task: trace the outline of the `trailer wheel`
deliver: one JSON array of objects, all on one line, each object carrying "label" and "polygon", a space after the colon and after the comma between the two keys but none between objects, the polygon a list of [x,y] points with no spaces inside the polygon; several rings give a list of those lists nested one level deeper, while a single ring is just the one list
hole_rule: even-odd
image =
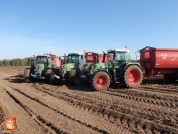
[{"label": "trailer wheel", "polygon": [[71,85],[79,85],[81,80],[81,72],[80,71],[76,69],[72,69],[68,74],[68,78],[67,81],[68,79],[68,84]]},{"label": "trailer wheel", "polygon": [[45,72],[45,83],[49,83],[49,79],[50,77],[49,76],[51,72],[51,69],[46,69]]},{"label": "trailer wheel", "polygon": [[100,91],[105,90],[109,87],[110,83],[110,76],[108,75],[109,74],[103,71],[98,71],[100,72],[96,72],[93,76],[91,76],[90,82],[90,86],[94,89]]},{"label": "trailer wheel", "polygon": [[24,82],[30,82],[30,69],[25,69],[23,77]]},{"label": "trailer wheel", "polygon": [[125,70],[122,80],[122,85],[125,87],[134,87],[132,88],[140,86],[141,82],[142,84],[143,77],[143,73],[140,67],[136,65],[132,65],[128,66]]},{"label": "trailer wheel", "polygon": [[[52,85],[57,85],[62,83],[62,77],[59,73],[59,70],[56,70],[56,69],[52,71],[51,72],[49,75],[49,83]],[[54,76],[56,75],[60,77],[59,79],[58,79]]]}]

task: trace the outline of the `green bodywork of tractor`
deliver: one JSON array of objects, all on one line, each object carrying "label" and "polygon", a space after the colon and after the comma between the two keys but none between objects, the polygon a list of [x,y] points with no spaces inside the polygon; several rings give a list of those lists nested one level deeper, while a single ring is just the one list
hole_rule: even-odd
[{"label": "green bodywork of tractor", "polygon": [[64,80],[68,83],[72,85],[79,84],[79,81],[74,80],[77,76],[81,76],[80,75],[78,70],[82,69],[83,65],[86,63],[85,54],[83,53],[69,53],[68,56],[64,56],[64,64],[61,65],[60,68],[54,69],[50,74],[49,81],[50,79],[50,84],[56,85],[57,84],[61,84],[62,82],[62,80]]},{"label": "green bodywork of tractor", "polygon": [[[122,84],[125,87],[137,87],[141,84],[143,77],[143,73],[141,67],[138,63],[132,63],[131,60],[130,55],[130,51],[126,49],[119,49],[117,50],[108,50],[107,56],[110,60],[107,60],[110,62],[106,62],[94,64],[89,65],[85,70],[82,70],[82,73],[81,78],[89,82],[90,86],[96,90],[103,90],[107,89],[110,85],[112,82],[113,84],[118,82]],[[106,57],[105,55],[104,58]]]},{"label": "green bodywork of tractor", "polygon": [[[60,58],[55,56],[56,55],[40,55],[35,57],[34,56],[33,61],[30,68],[26,68],[24,72],[24,76],[23,78],[25,82],[29,82],[35,79],[41,79],[43,77],[45,78],[45,82],[48,83],[49,81],[49,75],[51,71],[51,69],[53,69],[60,65]],[[54,60],[58,63],[54,64],[50,61],[53,59],[53,61],[55,57],[58,60]]]}]

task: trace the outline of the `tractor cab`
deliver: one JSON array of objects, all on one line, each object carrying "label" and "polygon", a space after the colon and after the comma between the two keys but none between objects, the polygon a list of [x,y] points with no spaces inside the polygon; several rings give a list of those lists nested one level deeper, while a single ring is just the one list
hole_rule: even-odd
[{"label": "tractor cab", "polygon": [[131,59],[130,55],[131,51],[124,48],[125,49],[120,49],[110,50],[106,51],[108,52],[108,58],[112,61],[125,61],[126,62],[131,60]]},{"label": "tractor cab", "polygon": [[43,64],[45,69],[46,68],[48,67],[48,66],[51,62],[50,57],[43,55],[39,56],[37,56],[35,60],[35,65],[40,66],[38,65]]},{"label": "tractor cab", "polygon": [[84,53],[70,53],[66,56],[64,56],[65,61],[63,65],[62,64],[60,68],[63,73],[64,70],[64,74],[68,71],[69,71],[74,68],[81,68],[81,64],[82,65],[87,62],[86,61],[85,54]]},{"label": "tractor cab", "polygon": [[86,54],[80,53],[69,53],[67,59],[67,63],[71,63],[78,64],[85,63],[86,62],[85,55]]},{"label": "tractor cab", "polygon": [[50,58],[46,56],[37,56],[36,59],[36,64],[46,64],[50,63]]}]

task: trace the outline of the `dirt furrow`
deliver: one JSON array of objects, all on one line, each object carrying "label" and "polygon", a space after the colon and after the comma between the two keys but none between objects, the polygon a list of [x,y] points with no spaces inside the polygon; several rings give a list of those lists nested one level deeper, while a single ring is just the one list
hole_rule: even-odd
[{"label": "dirt furrow", "polygon": [[139,89],[145,91],[143,90],[148,91],[160,93],[166,93],[174,95],[176,93],[178,93],[178,84],[176,85],[168,85],[170,86],[166,85],[167,86],[163,85],[159,85],[155,84],[157,85],[151,84],[147,85],[140,85],[142,86],[137,89]]},{"label": "dirt furrow", "polygon": [[[123,103],[125,106],[127,101],[128,102],[131,104],[136,100],[129,99],[131,100],[128,100],[122,97],[119,96],[122,96],[119,92],[115,93],[109,91],[97,92],[90,92],[76,91],[78,92],[71,90],[67,90],[69,89],[63,90],[63,89],[67,88],[65,87],[55,88],[51,86],[48,85],[48,86],[42,84],[42,85],[37,85],[39,84],[35,85],[34,84],[34,88],[38,88],[40,86],[40,88],[45,89],[49,91],[55,92],[61,94],[70,94],[75,96],[73,97],[80,99],[78,98],[83,98],[81,99],[86,100],[87,98],[91,98],[93,99],[87,102],[97,102],[95,103],[99,102],[102,103],[106,102],[105,103],[109,101],[109,99],[112,103],[108,103],[107,105],[110,106],[115,103],[119,105],[123,102]],[[153,103],[155,103],[159,105],[161,105],[161,106],[153,105],[149,103],[141,102],[138,101],[138,102],[134,104],[135,107],[135,104],[139,103],[145,105],[147,106],[145,107],[152,106],[155,108],[160,107],[165,109],[165,110],[169,109],[167,110],[175,112],[176,111],[177,111],[175,108],[171,109],[173,108],[162,107],[162,105],[164,105],[164,103],[162,104],[158,103],[157,103],[153,101]],[[129,105],[129,107],[132,107],[132,105]],[[119,100],[119,104],[118,103]]]},{"label": "dirt furrow", "polygon": [[[132,89],[124,91],[120,90],[122,91],[114,90],[111,89],[107,91],[103,91],[101,92],[109,95],[116,96],[119,98],[123,98],[124,99],[133,101],[141,103],[139,102],[141,102],[154,105],[161,106],[161,107],[177,109],[178,107],[178,97],[176,95],[173,97],[169,96],[165,97],[163,97],[160,95],[153,94],[149,94],[144,92],[142,93],[143,92],[132,91]],[[43,88],[49,88],[47,89],[53,88],[55,88],[48,85],[44,85]],[[79,94],[79,92],[76,93]]]},{"label": "dirt furrow", "polygon": [[4,114],[3,116],[10,116],[12,115],[17,117],[18,128],[18,132],[22,134],[27,134],[25,133],[30,132],[32,134],[40,134],[45,132],[45,128],[40,124],[32,118],[32,116],[28,113],[18,104],[11,98],[3,88],[0,82],[0,92],[1,96],[0,100],[2,108],[3,108]]},{"label": "dirt furrow", "polygon": [[13,89],[7,86],[5,87],[9,94],[19,102],[17,103],[21,103],[21,105],[27,109],[32,113],[40,120],[41,120],[50,127],[57,133],[79,133],[77,134],[82,133],[88,132],[91,133],[100,133],[100,131],[92,129],[86,125],[81,123],[80,121],[77,121],[65,115],[66,114],[59,111],[55,109],[57,108],[53,108],[48,105],[44,104],[39,101],[38,101],[33,98],[27,97],[27,95],[21,94]]},{"label": "dirt furrow", "polygon": [[[160,132],[162,128],[164,130],[178,131],[178,130],[171,126],[167,126],[160,123],[162,122],[154,120],[153,121],[144,119],[141,117],[134,116],[133,112],[132,115],[113,110],[105,108],[106,107],[101,107],[97,105],[95,105],[96,103],[96,100],[94,105],[94,103],[90,104],[89,102],[84,102],[84,98],[83,101],[79,101],[79,96],[76,97],[72,96],[67,96],[67,94],[56,94],[56,92],[51,92],[44,88],[40,87],[35,87],[42,91],[50,94],[51,95],[70,102],[71,103],[73,103],[73,105],[77,105],[77,107],[82,107],[80,108],[86,109],[92,113],[98,114],[99,115],[107,119],[112,122],[115,122],[119,124],[124,126],[125,127],[130,128],[130,126],[134,127],[131,129],[135,130],[135,128],[138,132],[138,126],[140,131],[149,131],[149,130],[153,131],[152,129],[155,128],[153,124],[157,124],[155,125],[160,127],[155,129],[158,129]],[[143,123],[141,126],[140,121],[141,119]],[[133,122],[136,125],[132,125]],[[149,121],[149,126],[148,124]],[[148,129],[143,129],[146,128]],[[154,119],[153,117],[152,119]],[[145,125],[146,124],[148,125]],[[150,127],[151,125],[151,128]]]},{"label": "dirt furrow", "polygon": [[125,94],[131,96],[143,97],[148,98],[154,99],[157,100],[163,100],[167,102],[168,101],[175,102],[173,101],[178,101],[178,93],[176,94],[177,93],[172,94],[164,93],[157,92],[153,92],[145,90],[147,88],[140,90],[142,89],[133,89],[135,88],[128,90],[127,89],[123,90],[117,90],[111,89],[107,90],[113,92],[117,94],[117,93],[122,94],[120,93]]},{"label": "dirt furrow", "polygon": [[[27,88],[27,87],[24,89],[17,87],[13,89],[15,90],[31,99],[41,103],[58,112],[58,113],[65,114],[65,116],[69,117],[76,121],[81,123],[82,124],[86,125],[91,128],[103,133],[119,133],[124,132],[131,133],[132,131],[129,132],[129,130],[117,125],[116,123],[106,121],[105,119],[101,118],[97,115],[92,114],[85,110],[82,110],[70,105],[64,101],[55,97],[55,98],[43,92],[40,92],[35,89],[31,88],[32,89]],[[101,126],[101,121],[104,124],[102,125]],[[59,106],[64,105],[61,107]],[[72,111],[74,112],[69,112]],[[103,127],[106,126],[108,127]],[[78,114],[79,113],[81,114]]]},{"label": "dirt furrow", "polygon": [[[140,102],[149,103],[151,104],[160,106],[165,107],[177,109],[178,108],[178,104],[177,101],[169,101],[171,100],[165,101],[158,98],[156,99],[149,98],[151,97],[149,96],[148,95],[143,93],[139,93],[135,92],[135,94],[129,93],[128,94],[124,93],[115,93],[111,91],[101,91],[104,93],[109,94],[113,96],[118,96],[116,97],[123,98],[129,100],[135,101],[136,102]],[[138,95],[138,94],[142,94],[143,95]]]}]

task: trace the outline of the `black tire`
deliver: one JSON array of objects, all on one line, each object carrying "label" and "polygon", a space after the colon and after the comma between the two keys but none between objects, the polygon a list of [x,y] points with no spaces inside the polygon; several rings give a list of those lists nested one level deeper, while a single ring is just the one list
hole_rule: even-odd
[{"label": "black tire", "polygon": [[[56,70],[56,69],[52,71],[51,72],[49,75],[49,83],[52,85],[57,85],[62,84],[62,75],[60,75],[59,70]],[[59,79],[58,79],[54,76],[56,75],[60,77]]]},{"label": "black tire", "polygon": [[164,74],[164,80],[169,83],[175,83],[176,82],[176,78],[175,74]]},{"label": "black tire", "polygon": [[76,69],[72,69],[68,74],[68,76],[67,81],[69,85],[80,85],[81,79],[81,72],[80,71]]},{"label": "black tire", "polygon": [[123,87],[127,87],[128,89],[128,87],[135,88],[139,86],[140,86],[141,82],[142,84],[143,77],[143,73],[141,69],[138,65],[131,65],[127,67],[124,72],[121,82],[123,86]]},{"label": "black tire", "polygon": [[24,82],[27,82],[25,83],[30,82],[30,69],[25,69],[24,72],[23,78]]},{"label": "black tire", "polygon": [[97,72],[90,77],[90,84],[91,88],[92,88],[98,91],[107,90],[110,85],[110,80],[111,82],[109,74],[107,72],[103,71],[98,71],[100,72]]},{"label": "black tire", "polygon": [[52,70],[50,69],[46,69],[45,72],[45,83],[49,83],[49,79],[50,77],[49,76]]}]

